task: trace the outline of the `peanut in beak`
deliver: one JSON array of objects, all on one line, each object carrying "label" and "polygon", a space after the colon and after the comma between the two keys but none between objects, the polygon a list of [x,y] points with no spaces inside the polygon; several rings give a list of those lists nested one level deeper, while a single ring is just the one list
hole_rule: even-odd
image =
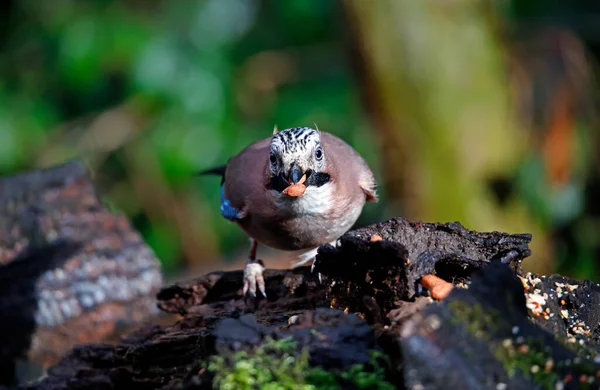
[{"label": "peanut in beak", "polygon": [[297,197],[303,195],[306,190],[306,186],[303,184],[306,180],[306,174],[304,174],[300,180],[296,183],[292,183],[282,191],[285,194],[292,197]]}]

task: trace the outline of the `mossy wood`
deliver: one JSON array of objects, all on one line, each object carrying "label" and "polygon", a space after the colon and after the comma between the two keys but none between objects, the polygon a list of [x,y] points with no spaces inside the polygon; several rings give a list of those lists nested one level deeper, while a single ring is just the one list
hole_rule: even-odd
[{"label": "mossy wood", "polygon": [[[148,325],[122,338],[117,344],[80,345],[48,371],[48,377],[23,387],[29,389],[62,389],[74,384],[81,389],[117,389],[302,388],[368,388],[372,389],[405,388],[443,389],[450,387],[469,389],[528,388],[595,388],[599,368],[594,359],[598,353],[596,310],[600,295],[595,283],[567,280],[558,276],[538,278],[522,271],[520,264],[529,254],[530,235],[471,231],[456,223],[439,224],[412,222],[398,218],[346,233],[337,247],[322,246],[316,261],[316,270],[324,275],[322,284],[308,266],[292,270],[265,270],[268,299],[244,300],[241,292],[243,271],[215,272],[165,287],[157,295],[158,307],[181,318],[171,326]],[[444,302],[435,302],[419,286],[420,277],[433,273],[456,286]],[[559,298],[555,283],[566,287]],[[589,322],[587,328],[568,316]],[[566,318],[559,312],[562,306],[570,313]],[[371,240],[374,234],[382,239]]]}]

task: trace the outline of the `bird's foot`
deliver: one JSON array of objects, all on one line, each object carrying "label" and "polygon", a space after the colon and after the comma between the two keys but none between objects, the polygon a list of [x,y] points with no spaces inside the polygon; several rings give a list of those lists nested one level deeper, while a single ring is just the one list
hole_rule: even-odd
[{"label": "bird's foot", "polygon": [[[314,251],[308,252],[307,253],[300,256],[301,260],[292,265],[292,268],[296,268],[302,266],[306,264],[310,261],[312,260],[311,269],[311,273],[315,273],[315,260],[316,248]],[[322,274],[318,272],[318,277],[319,283],[322,283]]]},{"label": "bird's foot", "polygon": [[257,288],[263,295],[266,299],[267,296],[265,288],[265,283],[263,275],[265,268],[262,260],[255,260],[249,259],[244,269],[243,282],[243,295],[245,296],[249,293],[252,298],[256,297],[256,292]]},{"label": "bird's foot", "polygon": [[[311,267],[311,273],[314,273],[315,271],[315,261],[314,258]],[[321,273],[317,273],[319,284],[323,283],[322,282],[322,275]]]}]

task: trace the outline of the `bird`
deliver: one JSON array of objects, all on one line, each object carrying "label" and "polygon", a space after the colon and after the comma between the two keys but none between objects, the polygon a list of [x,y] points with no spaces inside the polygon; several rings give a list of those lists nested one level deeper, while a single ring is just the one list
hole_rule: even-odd
[{"label": "bird", "polygon": [[235,223],[249,236],[251,243],[243,278],[243,295],[255,297],[257,288],[266,299],[265,285],[263,274],[265,267],[261,259],[256,259],[257,248],[259,244],[288,253],[300,260],[292,268],[307,264],[312,258],[313,264],[319,245],[333,244],[356,223],[366,202],[378,202],[377,185],[374,175],[363,157],[345,141],[330,133],[322,131],[315,127],[294,127],[279,131],[276,125],[271,136],[252,143],[231,158],[223,165],[198,172],[199,175],[213,174],[221,176],[220,193],[220,210],[223,217]]}]

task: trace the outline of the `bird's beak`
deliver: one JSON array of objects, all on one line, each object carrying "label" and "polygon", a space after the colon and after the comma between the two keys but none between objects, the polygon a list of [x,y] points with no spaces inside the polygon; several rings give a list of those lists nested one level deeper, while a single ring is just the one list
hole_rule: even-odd
[{"label": "bird's beak", "polygon": [[303,175],[303,173],[299,166],[298,166],[296,162],[294,162],[289,172],[289,177],[288,181],[293,184],[297,184],[301,179]]}]

